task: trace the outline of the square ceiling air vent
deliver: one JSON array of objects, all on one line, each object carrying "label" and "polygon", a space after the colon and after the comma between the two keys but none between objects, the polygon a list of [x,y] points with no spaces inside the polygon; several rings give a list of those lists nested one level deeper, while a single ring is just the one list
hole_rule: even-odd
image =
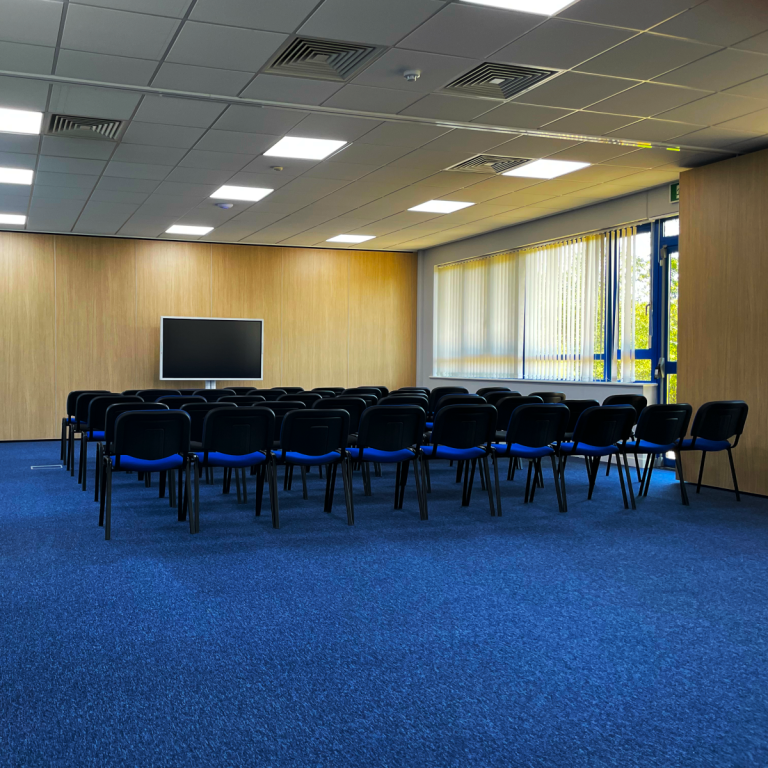
[{"label": "square ceiling air vent", "polygon": [[445,86],[444,91],[451,93],[500,100],[507,100],[541,83],[558,74],[558,70],[552,70],[523,66],[500,64],[485,62]]},{"label": "square ceiling air vent", "polygon": [[116,141],[123,126],[123,121],[97,118],[52,114],[49,121],[46,134],[67,137],[92,138],[101,138]]},{"label": "square ceiling air vent", "polygon": [[306,38],[296,38],[266,67],[265,73],[343,82],[347,80],[380,54],[382,49],[376,46]]},{"label": "square ceiling air vent", "polygon": [[476,173],[494,175],[504,173],[512,169],[530,162],[530,159],[524,158],[507,157],[483,154],[475,156],[446,169],[446,171],[454,171]]}]

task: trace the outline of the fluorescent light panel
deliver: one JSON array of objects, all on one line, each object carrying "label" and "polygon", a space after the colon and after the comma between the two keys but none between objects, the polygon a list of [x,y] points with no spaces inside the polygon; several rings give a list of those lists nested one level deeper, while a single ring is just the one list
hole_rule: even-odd
[{"label": "fluorescent light panel", "polygon": [[263,154],[269,156],[301,159],[320,160],[324,159],[348,143],[344,141],[294,137],[285,137]]},{"label": "fluorescent light panel", "polygon": [[224,185],[211,195],[211,198],[241,201],[256,202],[262,199],[274,191],[274,189],[238,186]]},{"label": "fluorescent light panel", "polygon": [[43,113],[39,112],[0,108],[0,132],[23,134],[33,134],[37,135],[41,133],[41,129]]},{"label": "fluorescent light panel", "polygon": [[361,243],[375,238],[375,236],[351,235],[342,234],[329,239],[325,242],[355,243]]},{"label": "fluorescent light panel", "polygon": [[573,4],[575,0],[463,0],[466,2],[486,6],[530,13],[539,15],[550,16],[555,14],[566,7]]},{"label": "fluorescent light panel", "polygon": [[542,159],[517,167],[501,175],[531,178],[552,179],[575,171],[590,166],[590,163],[569,161]]},{"label": "fluorescent light panel", "polygon": [[420,212],[425,212],[445,214],[449,214],[470,206],[474,205],[474,203],[468,202],[463,202],[439,200],[431,200],[422,204],[408,209],[409,211]]},{"label": "fluorescent light panel", "polygon": [[30,185],[32,184],[34,174],[32,170],[12,168],[0,167],[0,184],[7,184]]},{"label": "fluorescent light panel", "polygon": [[25,225],[27,217],[23,215],[5,214],[0,214],[0,224],[15,225],[21,226]]},{"label": "fluorescent light panel", "polygon": [[172,234],[200,236],[207,234],[213,230],[214,227],[202,226],[173,225],[165,233]]}]

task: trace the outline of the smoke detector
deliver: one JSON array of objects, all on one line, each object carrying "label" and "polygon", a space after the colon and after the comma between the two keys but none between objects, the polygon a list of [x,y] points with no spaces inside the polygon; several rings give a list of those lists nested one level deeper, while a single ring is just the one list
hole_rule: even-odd
[{"label": "smoke detector", "polygon": [[223,203],[215,203],[216,206],[222,209],[228,210],[233,208],[235,204],[231,203],[225,203],[227,202]]},{"label": "smoke detector", "polygon": [[420,78],[421,74],[420,70],[408,70],[403,73],[404,78],[409,82],[414,82]]}]

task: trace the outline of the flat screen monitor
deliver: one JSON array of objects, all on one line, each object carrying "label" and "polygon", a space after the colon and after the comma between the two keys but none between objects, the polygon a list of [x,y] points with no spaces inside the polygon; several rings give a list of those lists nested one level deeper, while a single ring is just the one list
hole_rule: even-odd
[{"label": "flat screen monitor", "polygon": [[160,335],[160,380],[201,380],[212,381],[261,380],[263,376],[263,320],[256,319],[171,317],[165,316],[161,318]]}]

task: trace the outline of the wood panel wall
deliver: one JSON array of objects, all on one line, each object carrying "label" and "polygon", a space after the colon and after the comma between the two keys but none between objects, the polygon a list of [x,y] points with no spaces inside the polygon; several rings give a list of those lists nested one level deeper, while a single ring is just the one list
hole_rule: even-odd
[{"label": "wood panel wall", "polygon": [[[742,491],[768,495],[768,449],[764,438],[768,429],[768,399],[765,392],[768,379],[768,355],[765,348],[768,335],[768,149],[682,173],[680,183],[680,241],[678,399],[696,408],[707,400],[745,399],[750,409],[744,435],[733,455]],[[708,485],[730,489],[733,485],[725,453],[707,456],[703,482]],[[700,458],[698,453],[686,459],[686,478],[696,480]]]},{"label": "wood panel wall", "polygon": [[416,310],[417,258],[415,254],[326,250],[12,233],[0,232],[0,396],[5,406],[0,426],[0,441],[57,437],[68,391],[93,387],[115,391],[133,388],[203,386],[203,382],[159,382],[159,320],[162,315],[263,318],[264,322],[264,380],[251,382],[255,387],[382,384],[391,388],[416,384]]}]

